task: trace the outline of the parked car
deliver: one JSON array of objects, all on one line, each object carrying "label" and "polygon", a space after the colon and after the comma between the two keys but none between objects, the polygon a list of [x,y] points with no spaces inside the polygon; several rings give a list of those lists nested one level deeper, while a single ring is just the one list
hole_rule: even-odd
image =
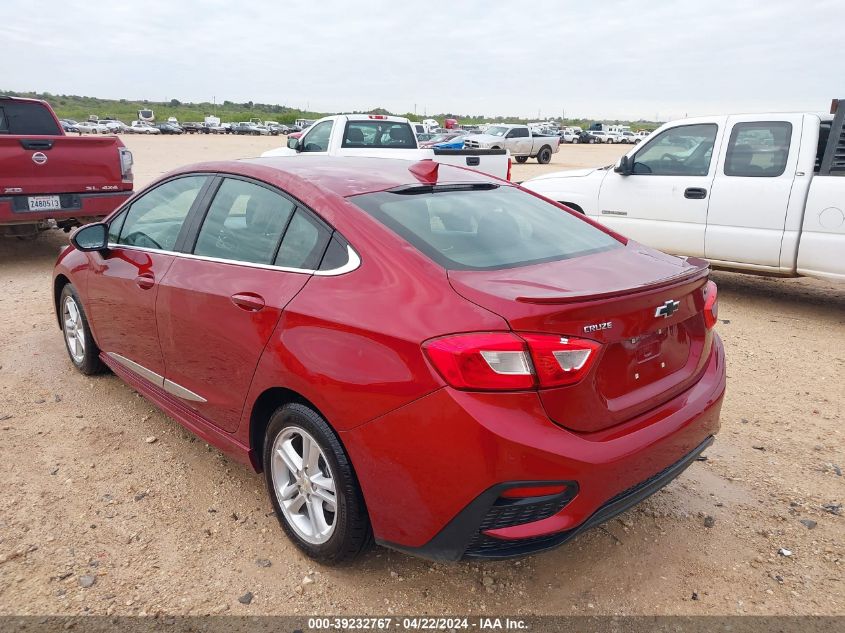
[{"label": "parked car", "polygon": [[24,239],[34,237],[53,224],[65,230],[107,215],[130,196],[133,188],[132,155],[119,138],[109,136],[97,139],[67,136],[48,103],[44,101],[0,96],[0,222],[0,235],[10,235]]},{"label": "parked car", "polygon": [[99,125],[105,127],[108,133],[122,133],[126,131],[128,127],[122,122],[118,120],[114,119],[103,119],[98,121]]},{"label": "parked car", "polygon": [[636,133],[635,134],[635,143],[638,143],[648,138],[651,134],[651,132],[643,130],[641,130]]},{"label": "parked car", "polygon": [[286,127],[288,127],[288,134],[293,133],[298,133],[303,131],[303,129],[300,125],[294,124],[292,124]]},{"label": "parked car", "polygon": [[269,135],[269,130],[266,128],[262,128],[251,122],[240,122],[232,126],[232,133],[239,135]]},{"label": "parked car", "polygon": [[289,130],[288,126],[278,123],[272,122],[267,126],[270,130],[272,135],[287,134]]},{"label": "parked car", "polygon": [[445,149],[460,150],[464,149],[464,142],[468,135],[466,134],[460,134],[447,140],[437,143],[432,146],[433,149]]},{"label": "parked car", "polygon": [[109,134],[110,130],[104,125],[97,121],[79,121],[76,126],[80,134]]},{"label": "parked car", "polygon": [[629,131],[624,131],[619,133],[621,143],[631,144],[635,144],[637,141],[637,137],[633,132]]},{"label": "parked car", "polygon": [[70,119],[60,119],[59,122],[65,132],[76,133],[80,133],[77,121]]},{"label": "parked car", "polygon": [[171,123],[159,123],[154,126],[161,134],[170,135],[178,135],[183,133],[182,127]]},{"label": "parked car", "polygon": [[108,369],[205,441],[264,475],[270,500],[284,532],[306,555],[333,564],[357,556],[371,541],[435,560],[521,556],[555,547],[625,511],[674,479],[710,445],[718,428],[725,383],[724,351],[716,332],[717,292],[705,261],[671,257],[596,226],[582,216],[506,182],[472,171],[426,161],[314,156],[306,160],[253,159],[188,166],[164,176],[103,222],[81,228],[58,257],[51,292],[71,364],[85,375]]},{"label": "parked car", "polygon": [[199,122],[185,122],[181,127],[185,133],[191,134],[198,133],[203,134],[207,134],[211,132],[210,128],[206,124]]},{"label": "parked car", "polygon": [[426,159],[432,161],[434,170],[440,164],[449,164],[467,167],[504,179],[510,179],[510,160],[506,150],[474,150],[420,149],[411,124],[406,118],[382,115],[349,114],[331,116],[318,120],[300,135],[290,134],[287,138],[287,147],[266,151],[261,156],[295,156],[305,154],[337,156],[358,156],[396,158],[415,161]]},{"label": "parked car", "polygon": [[833,116],[810,113],[769,113],[690,118],[666,123],[624,156],[615,167],[557,172],[527,181],[524,186],[575,209],[634,240],[673,254],[707,258],[715,267],[782,276],[808,276],[845,281],[845,215],[842,210],[845,193],[845,163],[840,158],[845,155],[845,101],[840,101],[842,111]]},{"label": "parked car", "polygon": [[161,130],[159,128],[149,124],[143,121],[137,120],[138,121],[133,121],[129,127],[130,133],[141,134],[161,134]]},{"label": "parked car", "polygon": [[419,136],[417,137],[419,148],[431,148],[437,145],[451,140],[458,137],[463,137],[467,135],[460,131],[450,131],[448,132],[434,135],[427,141],[420,141]]},{"label": "parked car", "polygon": [[429,141],[437,135],[432,133],[423,133],[421,134],[417,134],[417,140],[420,147],[423,147],[423,143]]},{"label": "parked car", "polygon": [[561,143],[572,143],[577,144],[580,140],[580,135],[574,131],[568,128],[560,131],[559,135]]},{"label": "parked car", "polygon": [[591,144],[600,143],[613,143],[607,132],[599,130],[587,130],[582,133],[582,142],[586,142]]},{"label": "parked car", "polygon": [[553,154],[558,152],[560,140],[558,136],[546,136],[533,133],[528,126],[516,124],[502,124],[488,127],[484,134],[472,134],[465,139],[464,146],[468,149],[507,149],[518,163],[524,163],[530,158],[536,158],[539,164],[548,164],[551,160]]}]

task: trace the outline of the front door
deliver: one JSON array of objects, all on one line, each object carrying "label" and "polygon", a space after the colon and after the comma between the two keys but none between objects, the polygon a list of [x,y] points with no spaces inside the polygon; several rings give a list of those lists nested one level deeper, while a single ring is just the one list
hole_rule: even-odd
[{"label": "front door", "polygon": [[319,265],[331,232],[289,198],[272,188],[252,181],[227,176],[222,182],[201,225],[194,245],[188,254],[177,257],[161,284],[157,307],[158,328],[166,366],[165,389],[185,402],[212,423],[230,432],[236,430],[256,366],[287,304],[304,286]]},{"label": "front door", "polygon": [[206,176],[189,176],[168,181],[139,197],[111,221],[109,236],[110,248],[103,254],[91,253],[92,266],[88,284],[88,303],[94,335],[100,349],[121,364],[154,383],[164,374],[164,364],[159,344],[155,315],[155,308],[160,282],[174,261],[173,253],[187,216],[206,180]]},{"label": "front door", "polygon": [[796,172],[802,127],[802,115],[784,115],[770,121],[760,121],[758,116],[730,116],[727,127],[728,139],[723,145],[719,162],[720,167],[714,179],[707,221],[705,255],[710,260],[751,263],[769,266],[779,266],[781,249],[790,197],[798,195],[802,206],[807,190],[793,191]]},{"label": "front door", "polygon": [[653,137],[632,155],[633,171],[632,175],[622,175],[609,170],[601,185],[598,208],[599,220],[621,234],[647,245],[672,254],[704,257],[705,247],[705,231],[710,191],[715,172],[714,147],[719,132],[716,122],[674,126]]}]

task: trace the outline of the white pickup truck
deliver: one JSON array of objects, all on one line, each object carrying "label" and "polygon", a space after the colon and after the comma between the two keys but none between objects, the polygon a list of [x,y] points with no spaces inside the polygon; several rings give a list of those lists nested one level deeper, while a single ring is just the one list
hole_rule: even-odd
[{"label": "white pickup truck", "polygon": [[357,156],[395,158],[416,161],[429,159],[439,163],[468,168],[506,180],[510,179],[510,158],[506,150],[448,150],[419,148],[415,132],[407,118],[382,115],[350,115],[329,116],[318,120],[299,138],[288,138],[288,146],[264,152],[261,156],[293,156],[307,154],[339,156]]},{"label": "white pickup truck", "polygon": [[612,166],[550,173],[527,181],[523,186],[583,213],[630,238],[669,253],[707,258],[714,267],[784,276],[810,276],[845,281],[845,100],[833,102],[834,115],[807,113],[750,114],[692,118],[666,123]]},{"label": "white pickup truck", "polygon": [[469,135],[464,141],[464,147],[468,149],[507,149],[518,163],[524,163],[530,158],[536,158],[539,164],[548,164],[551,160],[552,154],[559,152],[560,137],[555,135],[543,135],[530,129],[527,125],[513,124],[497,124],[487,128],[484,134],[477,134]]}]

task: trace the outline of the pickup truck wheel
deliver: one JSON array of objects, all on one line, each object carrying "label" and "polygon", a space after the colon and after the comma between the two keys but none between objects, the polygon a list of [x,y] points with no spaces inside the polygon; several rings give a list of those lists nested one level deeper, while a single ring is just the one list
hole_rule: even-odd
[{"label": "pickup truck wheel", "polygon": [[516,162],[521,164],[527,162],[528,158],[527,156],[517,156],[513,158],[515,158]]},{"label": "pickup truck wheel", "polygon": [[552,156],[552,150],[547,146],[542,147],[537,156],[537,162],[540,164],[546,164],[550,163]]},{"label": "pickup truck wheel", "polygon": [[68,282],[62,289],[59,300],[59,311],[62,329],[66,346],[70,359],[77,370],[86,375],[90,375],[105,372],[105,367],[99,358],[100,351],[94,340],[83,308],[75,287]]},{"label": "pickup truck wheel", "polygon": [[301,403],[288,403],[275,411],[270,420],[265,436],[263,451],[263,468],[270,498],[282,528],[291,540],[307,555],[324,563],[337,564],[353,558],[371,544],[372,534],[369,518],[360,488],[351,463],[341,443],[329,425],[316,411]]}]

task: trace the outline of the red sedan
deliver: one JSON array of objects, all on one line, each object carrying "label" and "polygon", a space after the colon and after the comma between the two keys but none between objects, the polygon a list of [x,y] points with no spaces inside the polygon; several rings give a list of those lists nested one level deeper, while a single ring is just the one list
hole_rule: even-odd
[{"label": "red sedan", "polygon": [[704,261],[669,256],[628,240],[566,208],[511,184],[468,170],[433,163],[371,158],[291,157],[198,164],[172,172],[139,193],[102,222],[78,230],[55,264],[54,302],[71,362],[86,375],[109,369],[202,439],[264,474],[271,501],[285,532],[306,554],[329,563],[355,557],[370,541],[436,560],[526,555],[553,547],[631,507],[672,480],[710,444],[717,430],[725,383],[724,352],[716,333],[716,290]]}]

